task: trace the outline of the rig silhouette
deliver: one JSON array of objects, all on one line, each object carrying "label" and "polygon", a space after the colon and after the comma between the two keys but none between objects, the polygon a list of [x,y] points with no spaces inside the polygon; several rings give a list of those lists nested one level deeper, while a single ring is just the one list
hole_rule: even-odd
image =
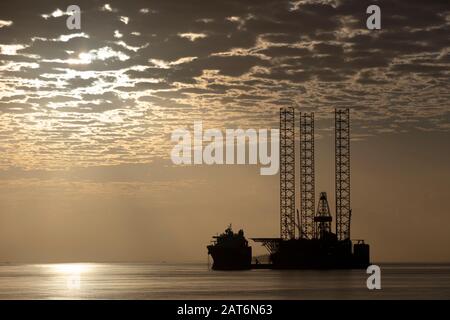
[{"label": "rig silhouette", "polygon": [[321,192],[316,212],[315,203],[314,113],[300,113],[300,212],[296,210],[295,199],[296,194],[295,179],[295,112],[293,108],[281,108],[280,113],[280,238],[252,238],[253,241],[261,243],[268,250],[270,263],[266,264],[256,263],[252,265],[252,252],[242,230],[235,234],[230,227],[222,234],[216,237],[213,243],[206,248],[213,259],[213,270],[229,270],[259,268],[290,269],[337,269],[366,268],[370,263],[369,245],[362,240],[351,240],[350,236],[352,211],[350,200],[350,114],[349,109],[335,109],[335,205],[336,229],[334,234],[331,229],[332,219],[326,192]]}]

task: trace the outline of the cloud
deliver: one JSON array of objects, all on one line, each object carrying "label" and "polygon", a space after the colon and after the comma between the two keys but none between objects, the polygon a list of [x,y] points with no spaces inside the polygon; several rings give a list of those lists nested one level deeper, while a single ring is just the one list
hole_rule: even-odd
[{"label": "cloud", "polygon": [[42,41],[63,42],[67,42],[72,39],[77,38],[84,38],[89,39],[89,35],[83,32],[79,33],[75,33],[62,35],[61,34],[58,38],[48,39],[41,37],[34,37],[30,40],[34,41],[38,40]]},{"label": "cloud", "polygon": [[114,36],[115,38],[119,38],[119,39],[123,37],[123,36],[122,32],[121,34],[119,30],[115,30],[114,32]]},{"label": "cloud", "polygon": [[41,16],[46,20],[52,17],[55,18],[61,17],[65,15],[70,15],[66,12],[65,12],[58,8],[58,9],[49,14],[42,14]]},{"label": "cloud", "polygon": [[4,55],[17,55],[17,51],[19,51],[24,49],[28,46],[25,45],[19,44],[9,44],[11,45],[0,44],[0,53]]},{"label": "cloud", "polygon": [[35,112],[35,110],[32,105],[27,103],[7,102],[0,102],[0,114],[6,114],[4,113],[13,114],[21,114],[26,113]]},{"label": "cloud", "polygon": [[120,21],[127,25],[128,24],[130,19],[129,18],[129,17],[124,16],[120,16]]},{"label": "cloud", "polygon": [[[193,118],[200,118],[211,126],[239,126],[262,127],[277,126],[277,112],[280,106],[289,105],[314,111],[325,117],[335,106],[352,107],[355,130],[363,137],[378,134],[383,127],[396,132],[406,132],[420,126],[428,130],[445,131],[449,129],[445,122],[449,101],[448,86],[450,63],[448,48],[449,23],[447,6],[439,1],[430,1],[425,4],[403,0],[379,1],[383,14],[382,30],[371,32],[365,28],[365,1],[283,1],[243,2],[214,0],[198,3],[155,1],[150,4],[142,0],[96,2],[81,0],[78,4],[82,9],[82,31],[69,32],[65,25],[65,12],[49,2],[36,2],[32,10],[24,10],[23,1],[8,1],[2,8],[0,24],[0,97],[2,112],[0,136],[7,137],[6,132],[18,132],[11,138],[0,142],[13,150],[20,150],[24,160],[19,160],[10,153],[3,155],[13,161],[27,161],[34,166],[54,166],[69,165],[74,160],[87,164],[133,161],[167,156],[170,145],[168,138],[173,127],[186,126]],[[33,145],[47,141],[38,151]]]},{"label": "cloud", "polygon": [[100,9],[101,11],[112,12],[117,12],[117,9],[111,7],[111,5],[107,3],[108,4],[104,4]]},{"label": "cloud", "polygon": [[182,38],[185,38],[191,41],[196,41],[198,39],[202,39],[207,37],[207,35],[203,33],[179,33],[178,36]]},{"label": "cloud", "polygon": [[7,27],[11,26],[13,23],[13,21],[10,21],[0,20],[0,28]]}]

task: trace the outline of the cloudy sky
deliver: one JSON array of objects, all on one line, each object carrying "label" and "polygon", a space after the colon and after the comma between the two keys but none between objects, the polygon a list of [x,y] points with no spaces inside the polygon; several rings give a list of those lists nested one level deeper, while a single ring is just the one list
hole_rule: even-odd
[{"label": "cloudy sky", "polygon": [[[209,167],[173,167],[170,161],[170,133],[177,128],[191,128],[194,120],[202,120],[206,128],[277,128],[279,106],[294,106],[297,111],[314,111],[317,119],[317,191],[327,190],[333,204],[333,108],[351,107],[353,138],[353,188],[354,236],[371,242],[375,259],[403,261],[449,261],[450,207],[446,200],[450,189],[450,104],[450,7],[447,1],[311,1],[214,1],[32,1],[17,0],[0,2],[0,261],[185,260],[204,261],[209,237],[231,222],[245,229],[250,236],[278,236],[278,177],[261,177],[255,166]],[[381,30],[366,30],[366,8],[371,2],[381,6]],[[81,30],[68,30],[65,9],[73,3],[81,8]]]}]

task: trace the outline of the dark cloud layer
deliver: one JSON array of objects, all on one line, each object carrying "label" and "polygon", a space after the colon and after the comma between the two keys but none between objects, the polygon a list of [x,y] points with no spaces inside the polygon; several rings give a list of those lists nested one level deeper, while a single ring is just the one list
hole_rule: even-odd
[{"label": "dark cloud layer", "polygon": [[[450,9],[447,1],[375,1],[382,9],[382,30],[366,30],[366,7],[374,1],[305,0],[296,1],[76,1],[82,11],[82,30],[66,29],[64,10],[74,1],[2,1],[0,5],[0,114],[3,130],[16,132],[14,143],[4,144],[4,155],[12,157],[18,148],[24,152],[24,160],[17,166],[65,166],[74,161],[80,165],[95,165],[100,160],[108,162],[146,161],[153,156],[167,157],[168,135],[173,128],[188,125],[195,119],[201,119],[212,126],[276,126],[276,112],[280,106],[288,105],[318,111],[319,118],[335,107],[351,107],[356,128],[362,135],[383,132],[402,132],[420,129],[448,131],[449,89],[449,53]],[[62,163],[54,164],[53,159],[42,155],[43,147],[35,147],[45,139],[48,150],[65,150],[57,155]],[[111,158],[103,151],[120,150]]]}]

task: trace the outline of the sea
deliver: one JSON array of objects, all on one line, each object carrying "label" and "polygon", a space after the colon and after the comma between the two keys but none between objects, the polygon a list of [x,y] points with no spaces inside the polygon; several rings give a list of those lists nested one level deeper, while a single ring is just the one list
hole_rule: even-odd
[{"label": "sea", "polygon": [[0,299],[196,299],[200,300],[217,299],[236,299],[240,300],[257,299],[412,299],[450,299],[450,264],[380,264],[381,271],[380,278],[381,289],[368,290],[367,279],[370,275],[364,270],[272,270],[263,269],[243,271],[212,271],[207,264],[131,263],[66,263],[62,264],[0,264]]}]

